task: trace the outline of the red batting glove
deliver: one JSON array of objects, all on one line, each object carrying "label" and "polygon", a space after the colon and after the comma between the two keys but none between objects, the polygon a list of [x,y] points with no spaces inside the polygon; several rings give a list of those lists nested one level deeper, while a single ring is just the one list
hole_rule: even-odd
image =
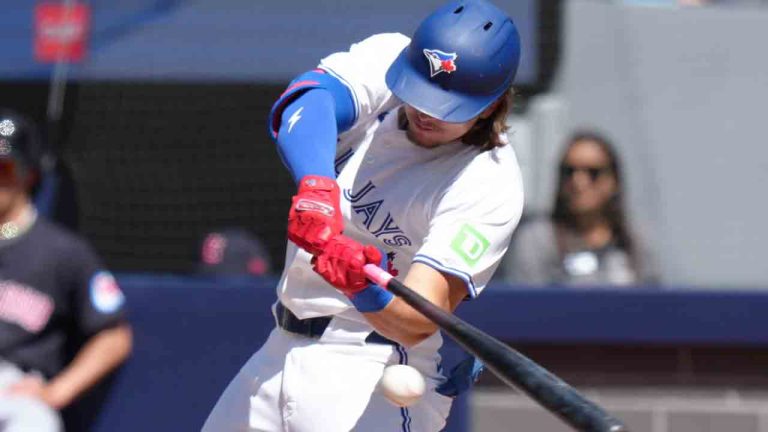
[{"label": "red batting glove", "polygon": [[335,180],[327,177],[308,175],[301,179],[297,194],[293,197],[288,219],[288,239],[311,254],[316,255],[322,251],[326,243],[333,237],[343,232],[343,221],[340,209],[340,190]]},{"label": "red batting glove", "polygon": [[363,270],[363,266],[370,263],[378,265],[382,259],[380,251],[375,246],[365,245],[343,235],[338,235],[326,243],[324,251],[313,259],[313,269],[329,283],[351,298],[367,287],[369,283]]}]

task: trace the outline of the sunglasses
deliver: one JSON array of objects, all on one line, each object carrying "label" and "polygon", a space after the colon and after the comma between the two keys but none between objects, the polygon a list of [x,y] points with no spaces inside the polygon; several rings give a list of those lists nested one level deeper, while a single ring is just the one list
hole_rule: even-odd
[{"label": "sunglasses", "polygon": [[591,181],[595,181],[602,176],[607,173],[611,172],[611,168],[606,166],[598,167],[579,167],[565,164],[560,167],[560,175],[563,180],[569,179],[573,177],[577,172],[585,172],[588,176]]}]

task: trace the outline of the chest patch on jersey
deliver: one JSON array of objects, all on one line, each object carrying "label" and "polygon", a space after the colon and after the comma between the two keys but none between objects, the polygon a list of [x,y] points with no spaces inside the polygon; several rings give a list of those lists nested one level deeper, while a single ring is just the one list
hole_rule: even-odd
[{"label": "chest patch on jersey", "polygon": [[462,258],[467,265],[473,267],[485,253],[488,250],[490,243],[481,233],[468,224],[464,224],[451,242],[451,248],[458,256]]},{"label": "chest patch on jersey", "polygon": [[112,274],[106,271],[99,271],[91,278],[90,287],[90,297],[92,304],[97,311],[106,314],[114,313],[122,306],[125,300],[124,296]]}]

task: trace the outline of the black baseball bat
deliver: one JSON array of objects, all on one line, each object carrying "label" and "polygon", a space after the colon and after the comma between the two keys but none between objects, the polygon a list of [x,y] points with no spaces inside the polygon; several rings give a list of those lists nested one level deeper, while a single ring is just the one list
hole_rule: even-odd
[{"label": "black baseball bat", "polygon": [[438,307],[413,290],[395,279],[391,275],[375,265],[369,264],[364,267],[367,277],[374,282],[385,287],[436,324],[467,351],[479,358],[487,368],[508,385],[519,389],[576,430],[587,432],[628,432],[626,426],[619,420],[588,399],[564,381],[516,350],[459,318]]}]

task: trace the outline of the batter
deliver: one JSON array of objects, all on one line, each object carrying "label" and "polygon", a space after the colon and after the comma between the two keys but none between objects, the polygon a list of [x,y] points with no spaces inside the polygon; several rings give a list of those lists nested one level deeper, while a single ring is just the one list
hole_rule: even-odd
[{"label": "batter", "polygon": [[[245,365],[223,393],[202,430],[207,431],[442,431],[453,399],[471,379],[443,376],[438,351],[443,341],[435,325],[390,292],[365,280],[362,265],[376,263],[437,305],[452,312],[463,300],[478,297],[499,264],[523,209],[522,177],[512,148],[507,144],[505,120],[512,97],[511,85],[519,63],[520,43],[516,25],[505,13],[487,1],[452,1],[432,13],[418,28],[412,39],[398,33],[378,34],[323,59],[317,68],[296,78],[272,108],[270,126],[281,156],[299,186],[289,213],[286,265],[277,288],[278,301],[273,307],[277,325],[264,345]],[[420,401],[405,409],[387,402],[376,388],[385,366],[405,363],[418,369],[426,378],[427,392]]]}]

